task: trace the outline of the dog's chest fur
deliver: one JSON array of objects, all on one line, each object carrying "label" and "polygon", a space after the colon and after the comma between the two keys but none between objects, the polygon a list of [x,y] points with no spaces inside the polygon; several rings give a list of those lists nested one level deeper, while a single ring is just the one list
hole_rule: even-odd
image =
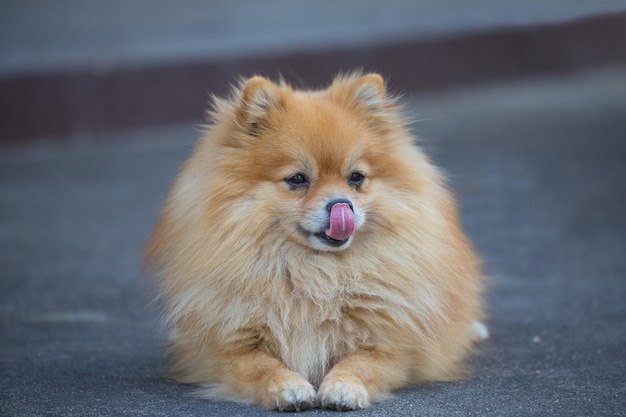
[{"label": "dog's chest fur", "polygon": [[264,338],[269,349],[286,364],[288,368],[300,374],[314,385],[319,386],[324,376],[337,361],[351,351],[355,350],[359,341],[367,337],[366,332],[358,327],[346,311],[346,302],[337,297],[333,300],[328,300],[323,303],[297,294],[290,294],[285,298],[276,302],[268,312],[267,321],[267,327],[268,331]]}]

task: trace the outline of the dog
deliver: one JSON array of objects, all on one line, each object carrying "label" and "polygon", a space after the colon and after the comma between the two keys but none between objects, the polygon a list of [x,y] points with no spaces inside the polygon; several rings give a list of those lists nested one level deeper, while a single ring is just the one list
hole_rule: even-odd
[{"label": "dog", "polygon": [[168,335],[168,357],[172,377],[181,382],[200,385],[202,397],[237,401],[285,411],[298,411],[314,407],[353,411],[389,397],[392,391],[409,384],[455,380],[467,374],[464,360],[478,341],[487,337],[482,296],[485,281],[479,261],[459,223],[456,202],[442,175],[417,145],[396,97],[388,92],[384,79],[378,74],[353,73],[337,76],[327,89],[314,91],[294,89],[284,81],[274,82],[258,75],[240,82],[229,98],[214,98],[208,124],[190,158],[185,162],[169,192],[159,220],[146,244],[146,264],[150,275],[154,277]]}]

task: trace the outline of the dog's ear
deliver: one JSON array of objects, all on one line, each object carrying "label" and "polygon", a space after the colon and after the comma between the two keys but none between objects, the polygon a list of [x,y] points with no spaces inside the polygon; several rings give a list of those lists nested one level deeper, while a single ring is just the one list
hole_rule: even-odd
[{"label": "dog's ear", "polygon": [[329,89],[330,94],[336,102],[354,111],[363,111],[367,112],[369,116],[386,116],[390,110],[392,102],[387,93],[385,82],[379,74],[373,73],[362,75],[356,73],[337,77]]},{"label": "dog's ear", "polygon": [[388,102],[385,83],[382,77],[379,74],[371,73],[361,77],[354,82],[353,89],[353,98],[356,104],[363,106],[372,113],[376,114],[384,110]]},{"label": "dog's ear", "polygon": [[236,115],[238,124],[241,127],[248,133],[254,136],[258,136],[261,132],[270,111],[279,105],[280,101],[280,94],[279,87],[267,79],[259,76],[255,76],[242,83],[239,108]]}]

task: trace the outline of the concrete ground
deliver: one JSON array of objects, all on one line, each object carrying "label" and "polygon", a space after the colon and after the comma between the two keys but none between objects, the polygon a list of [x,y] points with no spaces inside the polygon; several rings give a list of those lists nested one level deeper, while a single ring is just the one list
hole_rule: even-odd
[{"label": "concrete ground", "polygon": [[[418,121],[413,128],[423,136],[426,149],[447,172],[461,199],[463,223],[485,261],[486,270],[493,280],[489,295],[491,339],[472,361],[473,377],[461,382],[410,387],[399,391],[394,399],[352,415],[497,416],[624,416],[626,405],[626,71],[617,70],[410,98],[409,109]],[[81,141],[74,145],[44,144],[0,149],[0,416],[149,416],[264,415],[271,414],[252,406],[193,399],[190,388],[163,379],[156,310],[149,307],[140,275],[140,248],[179,164],[185,159],[197,134],[193,125],[111,134],[96,143]],[[313,409],[308,415],[328,413]]]}]

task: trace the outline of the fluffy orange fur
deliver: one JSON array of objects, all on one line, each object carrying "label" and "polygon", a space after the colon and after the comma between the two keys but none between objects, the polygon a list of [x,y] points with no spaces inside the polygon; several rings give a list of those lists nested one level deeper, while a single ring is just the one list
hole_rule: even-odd
[{"label": "fluffy orange fur", "polygon": [[[455,202],[441,175],[414,142],[394,98],[387,93],[384,81],[378,74],[338,76],[327,90],[303,92],[258,76],[242,82],[229,99],[215,99],[209,125],[172,186],[159,222],[146,244],[146,263],[157,282],[166,325],[172,374],[179,382],[201,384],[203,396],[258,404],[269,409],[300,410],[315,406],[344,410],[365,407],[405,384],[455,379],[463,375],[463,361],[482,329],[481,291],[483,282],[478,260],[459,225]],[[356,230],[345,242],[334,242],[316,231],[327,222],[329,200],[350,201]]]}]

